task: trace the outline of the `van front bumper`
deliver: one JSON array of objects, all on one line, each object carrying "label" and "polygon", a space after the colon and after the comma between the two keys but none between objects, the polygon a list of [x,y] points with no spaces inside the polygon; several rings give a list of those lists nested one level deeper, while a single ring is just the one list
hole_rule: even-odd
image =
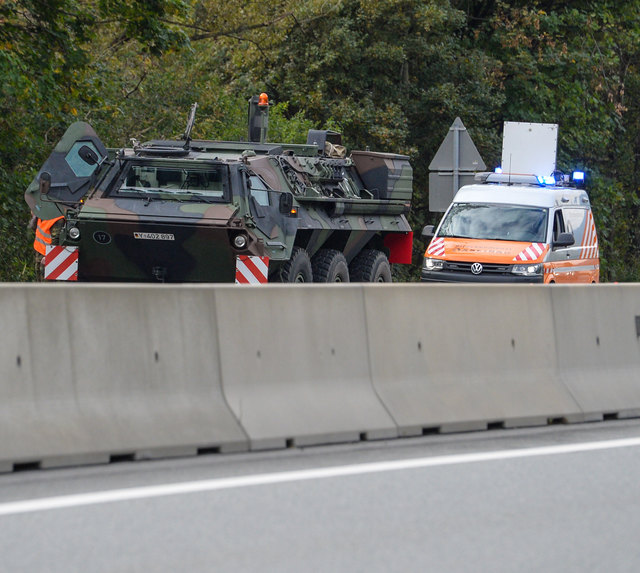
[{"label": "van front bumper", "polygon": [[488,283],[533,284],[543,284],[543,275],[527,276],[522,276],[511,274],[506,274],[488,273],[476,275],[468,272],[434,271],[427,271],[423,269],[421,273],[421,282],[454,283],[464,282],[465,283],[475,283],[484,284]]}]

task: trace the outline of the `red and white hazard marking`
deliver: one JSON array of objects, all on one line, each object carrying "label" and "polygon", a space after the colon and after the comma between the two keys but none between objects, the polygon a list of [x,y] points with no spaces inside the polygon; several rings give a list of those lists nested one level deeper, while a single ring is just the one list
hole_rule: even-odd
[{"label": "red and white hazard marking", "polygon": [[595,225],[592,212],[590,210],[587,215],[587,220],[585,225],[585,229],[582,242],[582,249],[581,258],[599,258],[598,242]]},{"label": "red and white hazard marking", "polygon": [[235,280],[236,284],[263,284],[268,282],[268,272],[269,258],[265,256],[262,257],[258,256],[238,255],[236,259],[236,276]]},{"label": "red and white hazard marking", "polygon": [[517,255],[513,260],[516,261],[533,261],[537,259],[544,253],[545,249],[545,245],[542,243],[532,243]]},{"label": "red and white hazard marking", "polygon": [[439,256],[443,256],[445,253],[444,238],[434,238],[430,243],[427,252],[430,255]]},{"label": "red and white hazard marking", "polygon": [[62,246],[57,246],[47,245],[44,261],[44,278],[47,280],[57,280],[78,281],[78,247]]}]

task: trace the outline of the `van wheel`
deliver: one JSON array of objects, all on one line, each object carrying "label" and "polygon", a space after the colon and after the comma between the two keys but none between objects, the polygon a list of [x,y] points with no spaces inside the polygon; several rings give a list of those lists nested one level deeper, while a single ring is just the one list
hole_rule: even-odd
[{"label": "van wheel", "polygon": [[300,247],[294,247],[291,254],[291,258],[283,264],[279,270],[275,274],[272,282],[293,283],[309,283],[313,281],[313,276],[311,264],[309,256],[306,250]]},{"label": "van wheel", "polygon": [[371,249],[364,250],[352,260],[350,267],[351,282],[392,282],[390,265],[386,256],[383,252]]},{"label": "van wheel", "polygon": [[313,274],[313,280],[318,283],[341,282],[349,282],[349,268],[345,257],[340,251],[331,249],[320,249],[314,256],[311,261]]}]

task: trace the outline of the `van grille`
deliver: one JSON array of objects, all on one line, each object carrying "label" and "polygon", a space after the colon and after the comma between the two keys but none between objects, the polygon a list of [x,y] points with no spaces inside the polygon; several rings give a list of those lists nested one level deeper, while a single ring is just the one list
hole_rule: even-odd
[{"label": "van grille", "polygon": [[[501,264],[494,264],[482,263],[483,271],[482,269],[482,274],[510,274],[511,265]],[[471,271],[472,262],[454,262],[446,261],[444,265],[444,271],[461,272],[472,274]]]}]

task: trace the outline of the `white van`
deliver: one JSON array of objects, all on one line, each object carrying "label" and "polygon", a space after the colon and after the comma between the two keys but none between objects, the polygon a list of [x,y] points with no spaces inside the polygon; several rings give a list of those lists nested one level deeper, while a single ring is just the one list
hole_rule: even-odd
[{"label": "white van", "polygon": [[[432,225],[425,227],[421,235],[432,239],[425,253],[420,280],[428,282],[593,283],[599,282],[599,256],[597,235],[588,195],[584,189],[559,185],[547,178],[499,173],[482,173],[475,176],[481,183],[464,186],[458,191],[435,232]],[[574,173],[573,182],[580,184],[583,176]]]}]

